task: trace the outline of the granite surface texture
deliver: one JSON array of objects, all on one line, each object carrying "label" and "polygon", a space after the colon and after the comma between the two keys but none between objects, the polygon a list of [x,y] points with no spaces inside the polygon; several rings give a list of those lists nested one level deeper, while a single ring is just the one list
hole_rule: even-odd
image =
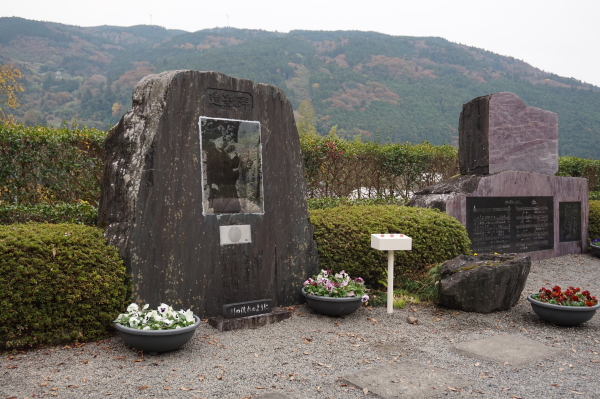
[{"label": "granite surface texture", "polygon": [[511,170],[532,172],[554,176],[558,169],[558,117],[555,113],[527,106],[516,94],[505,92],[475,98],[463,106],[459,124],[459,140],[460,144],[459,157],[461,174],[485,174]]},{"label": "granite surface texture", "polygon": [[[133,300],[153,304],[167,303],[176,308],[190,308],[202,318],[220,315],[224,304],[267,298],[272,300],[274,306],[287,306],[301,301],[300,291],[302,282],[318,270],[317,253],[305,198],[306,190],[300,145],[291,106],[283,91],[276,87],[233,78],[217,72],[171,71],[144,77],[134,89],[132,107],[109,133],[105,145],[105,166],[99,210],[99,224],[108,240],[119,249],[133,280]],[[209,214],[204,207],[207,188],[202,184],[204,163],[201,147],[199,120],[201,116],[215,119],[259,122],[262,159],[262,213],[239,213]],[[252,242],[220,246],[219,226],[250,225]]]}]

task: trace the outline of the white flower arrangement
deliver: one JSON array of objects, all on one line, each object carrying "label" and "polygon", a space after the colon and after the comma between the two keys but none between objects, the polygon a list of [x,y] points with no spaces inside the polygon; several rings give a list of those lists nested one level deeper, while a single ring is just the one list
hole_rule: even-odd
[{"label": "white flower arrangement", "polygon": [[127,307],[127,313],[120,314],[114,321],[114,322],[130,328],[145,330],[157,330],[178,329],[195,324],[194,313],[189,309],[186,311],[182,310],[176,311],[170,306],[163,303],[155,310],[149,310],[149,304],[147,304],[140,310],[137,304],[133,303]]}]

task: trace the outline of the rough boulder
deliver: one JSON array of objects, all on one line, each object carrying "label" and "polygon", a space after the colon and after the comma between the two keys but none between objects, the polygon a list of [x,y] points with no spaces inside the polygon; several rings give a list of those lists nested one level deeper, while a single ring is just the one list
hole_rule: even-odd
[{"label": "rough boulder", "polygon": [[523,289],[531,266],[531,256],[512,254],[499,255],[493,254],[472,255],[461,255],[443,264],[441,272],[442,278],[441,282],[439,303],[444,306],[465,311],[483,313],[506,310],[516,305]]}]

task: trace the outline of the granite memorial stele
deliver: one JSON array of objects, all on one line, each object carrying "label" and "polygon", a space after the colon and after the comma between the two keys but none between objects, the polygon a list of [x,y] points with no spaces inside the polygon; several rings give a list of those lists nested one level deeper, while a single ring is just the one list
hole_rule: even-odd
[{"label": "granite memorial stele", "polygon": [[276,306],[284,306],[300,302],[301,283],[318,270],[318,259],[305,197],[306,186],[299,140],[291,106],[283,91],[273,86],[233,78],[217,72],[204,72],[185,70],[146,76],[134,87],[132,107],[109,133],[105,145],[105,166],[99,210],[99,226],[105,229],[105,237],[120,250],[133,281],[133,299],[138,302],[156,304],[167,303],[176,308],[190,308],[202,318],[220,315],[225,304],[268,299]]}]

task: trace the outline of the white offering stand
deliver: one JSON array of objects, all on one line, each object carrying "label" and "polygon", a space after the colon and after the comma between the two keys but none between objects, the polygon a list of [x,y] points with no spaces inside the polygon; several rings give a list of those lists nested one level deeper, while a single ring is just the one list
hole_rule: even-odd
[{"label": "white offering stand", "polygon": [[393,284],[394,262],[394,250],[412,250],[412,238],[408,237],[403,234],[371,234],[371,247],[378,250],[388,250],[388,273],[387,296],[387,313],[389,314],[393,313]]}]

